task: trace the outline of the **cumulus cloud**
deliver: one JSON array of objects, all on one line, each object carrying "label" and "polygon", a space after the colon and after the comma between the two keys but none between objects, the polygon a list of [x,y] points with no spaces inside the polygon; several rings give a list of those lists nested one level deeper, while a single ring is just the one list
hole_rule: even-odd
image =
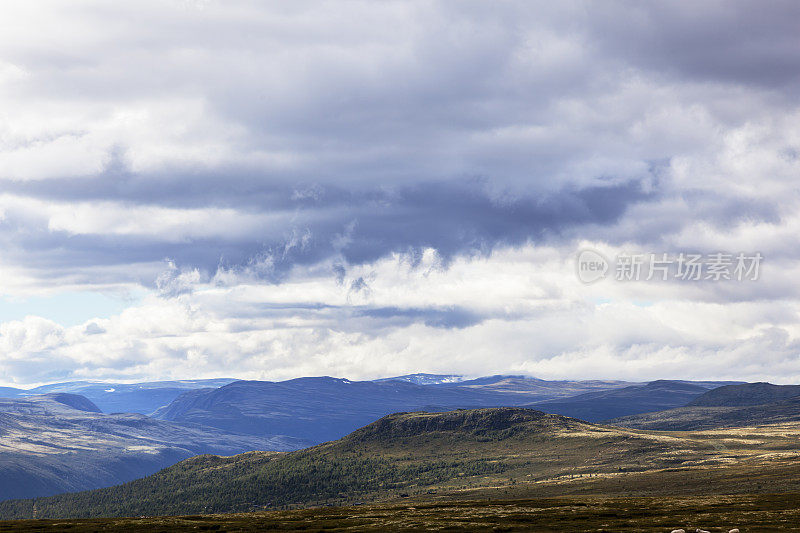
[{"label": "cumulus cloud", "polygon": [[[154,294],[119,315],[68,328],[34,317],[2,325],[0,336],[5,356],[3,369],[28,382],[46,381],[56,374],[69,379],[131,379],[226,375],[257,379],[281,379],[300,375],[319,374],[365,378],[416,371],[443,372],[455,369],[469,375],[503,372],[529,373],[546,378],[600,378],[614,376],[627,379],[687,378],[764,379],[787,382],[800,378],[800,364],[796,359],[798,301],[714,301],[711,284],[693,297],[682,297],[669,287],[609,281],[589,293],[573,272],[572,257],[554,248],[529,245],[498,250],[490,257],[459,257],[444,269],[431,249],[416,263],[398,255],[356,268],[344,284],[309,267],[281,284],[243,283],[222,287],[211,282],[195,284],[194,290],[166,299]],[[371,274],[370,290],[355,301],[350,294],[351,283]]]},{"label": "cumulus cloud", "polygon": [[[56,333],[24,316],[0,329],[10,379],[43,380],[58,368],[64,376],[181,376],[196,373],[268,377],[329,373],[364,378],[382,369],[487,372],[514,370],[566,377],[572,371],[606,377],[689,373],[717,378],[767,346],[792,375],[795,340],[792,307],[797,301],[798,248],[790,243],[798,228],[800,145],[796,7],[792,2],[612,2],[506,3],[458,2],[253,2],[140,2],[122,5],[9,2],[2,9],[15,24],[0,35],[0,220],[0,293],[22,295],[60,290],[125,291],[137,286],[153,292],[153,299],[122,314]],[[566,258],[586,244],[605,252],[762,251],[767,259],[762,281],[746,285],[576,285]],[[741,304],[752,313],[742,328],[710,316],[721,307],[726,319]],[[721,327],[700,332],[674,318],[677,310]],[[21,366],[24,358],[58,361],[60,366]],[[741,371],[751,377],[769,373],[752,361]],[[693,353],[708,364],[683,365]],[[495,361],[502,369],[484,368],[479,361]],[[486,356],[493,348],[508,359]]]}]

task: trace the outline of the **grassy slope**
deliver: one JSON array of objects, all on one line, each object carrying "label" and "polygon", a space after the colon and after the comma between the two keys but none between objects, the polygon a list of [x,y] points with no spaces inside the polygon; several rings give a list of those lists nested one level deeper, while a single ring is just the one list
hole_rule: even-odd
[{"label": "grassy slope", "polygon": [[531,410],[507,408],[464,411],[437,414],[417,413],[391,415],[340,440],[290,454],[256,452],[228,458],[204,456],[185,461],[152,476],[110,489],[31,500],[0,503],[0,518],[126,516],[233,512],[409,497],[420,502],[457,499],[520,498],[575,494],[623,495],[800,491],[799,426],[793,425],[766,428],[688,433],[660,433],[601,426]]}]

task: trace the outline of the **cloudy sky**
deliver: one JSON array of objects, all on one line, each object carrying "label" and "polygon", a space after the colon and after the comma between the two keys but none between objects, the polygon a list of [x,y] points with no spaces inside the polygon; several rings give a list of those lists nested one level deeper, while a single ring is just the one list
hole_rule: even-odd
[{"label": "cloudy sky", "polygon": [[[800,46],[797,2],[430,2],[268,2],[175,0],[154,2],[4,2],[0,8],[0,383],[22,385],[77,379],[137,380],[224,376],[272,380],[314,374],[366,379],[415,372],[530,375],[547,378],[800,380]],[[670,271],[668,279],[616,280],[616,257],[700,254],[704,265],[713,253],[762,255],[757,279],[683,279]],[[576,255],[587,248],[609,259],[608,277],[587,285],[576,275]]]}]

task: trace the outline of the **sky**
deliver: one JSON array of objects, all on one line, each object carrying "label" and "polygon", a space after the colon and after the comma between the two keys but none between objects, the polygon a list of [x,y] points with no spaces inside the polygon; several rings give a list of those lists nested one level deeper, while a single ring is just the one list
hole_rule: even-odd
[{"label": "sky", "polygon": [[[364,379],[410,373],[523,374],[548,379],[722,379],[800,383],[800,186],[800,4],[790,1],[665,2],[291,1],[144,0],[137,2],[4,2],[0,8],[0,384],[21,386],[78,379],[134,381],[224,376],[274,380],[319,375]],[[590,284],[579,257],[591,257],[606,270]],[[684,258],[700,264],[699,280],[686,275]],[[669,272],[652,272],[655,257],[663,258]]]}]

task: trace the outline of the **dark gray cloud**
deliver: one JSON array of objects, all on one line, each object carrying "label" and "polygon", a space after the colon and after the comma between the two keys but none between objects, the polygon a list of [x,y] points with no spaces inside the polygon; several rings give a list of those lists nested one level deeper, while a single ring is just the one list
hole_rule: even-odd
[{"label": "dark gray cloud", "polygon": [[432,308],[414,308],[380,307],[360,310],[359,315],[391,322],[395,327],[399,323],[419,322],[431,327],[448,329],[469,327],[480,323],[486,318],[473,310],[455,307],[442,309]]},{"label": "dark gray cloud", "polygon": [[[130,265],[130,278],[153,286],[154,272],[140,273],[135,265],[172,260],[181,273],[196,268],[209,277],[220,267],[235,270],[269,262],[259,273],[277,282],[291,266],[335,258],[340,280],[346,263],[359,264],[393,253],[435,248],[446,261],[460,253],[487,253],[499,246],[594,236],[607,241],[656,242],[698,220],[720,226],[749,221],[777,222],[786,210],[767,197],[754,200],[743,190],[705,183],[702,174],[693,184],[671,182],[669,166],[675,157],[701,157],[716,149],[720,130],[740,127],[794,98],[800,56],[794,24],[799,7],[789,2],[617,2],[604,4],[567,2],[549,5],[512,2],[490,8],[480,2],[378,4],[354,2],[346,10],[304,3],[209,3],[204,9],[148,4],[140,9],[87,5],[57,21],[70,31],[47,36],[19,34],[0,41],[2,59],[22,71],[3,93],[10,106],[29,109],[30,123],[7,138],[8,171],[0,177],[4,194],[60,206],[108,204],[131,217],[131,231],[113,231],[102,218],[72,230],[52,223],[51,215],[8,210],[0,221],[0,239],[8,260],[46,276]],[[197,231],[142,228],[143,208],[173,209],[151,217],[180,218],[182,210],[227,209],[234,213],[223,220],[185,215]],[[616,232],[630,207],[677,201],[688,204],[692,219],[649,218],[635,221],[635,230]],[[67,162],[87,152],[87,162],[37,170],[36,179],[9,179],[59,155]],[[791,155],[800,149],[788,142],[778,148]],[[50,115],[33,116],[41,106]]]},{"label": "dark gray cloud", "polygon": [[715,0],[701,3],[681,2],[620,2],[615,6],[592,4],[589,14],[594,38],[609,55],[649,71],[660,71],[678,78],[741,84],[784,90],[800,81],[800,58],[797,39],[797,21],[800,16],[800,5],[790,0],[782,0],[766,3],[745,0],[725,1]]},{"label": "dark gray cloud", "polygon": [[[263,227],[263,231],[245,235],[188,238],[177,242],[167,233],[158,235],[76,235],[48,228],[44,219],[38,225],[9,217],[1,223],[6,250],[15,251],[20,259],[36,259],[36,267],[43,269],[84,268],[96,265],[121,265],[172,260],[182,269],[197,268],[212,276],[218,267],[241,269],[262,258],[269,259],[272,267],[262,273],[275,281],[294,264],[312,264],[338,255],[351,264],[370,262],[393,252],[410,252],[427,248],[435,248],[445,261],[460,253],[489,253],[498,245],[516,245],[558,238],[562,231],[588,224],[607,225],[616,222],[631,204],[654,200],[658,195],[643,190],[639,181],[564,191],[531,197],[491,198],[484,179],[452,182],[431,182],[387,189],[376,188],[355,191],[334,187],[317,187],[314,197],[300,197],[285,189],[276,191],[267,181],[260,196],[256,187],[251,193],[228,190],[228,203],[254,213],[286,212],[284,228]],[[182,291],[176,272],[169,271],[157,281],[162,290],[174,295]],[[302,237],[302,242],[290,246],[287,231]],[[263,205],[251,204],[252,196],[263,198]]]}]

